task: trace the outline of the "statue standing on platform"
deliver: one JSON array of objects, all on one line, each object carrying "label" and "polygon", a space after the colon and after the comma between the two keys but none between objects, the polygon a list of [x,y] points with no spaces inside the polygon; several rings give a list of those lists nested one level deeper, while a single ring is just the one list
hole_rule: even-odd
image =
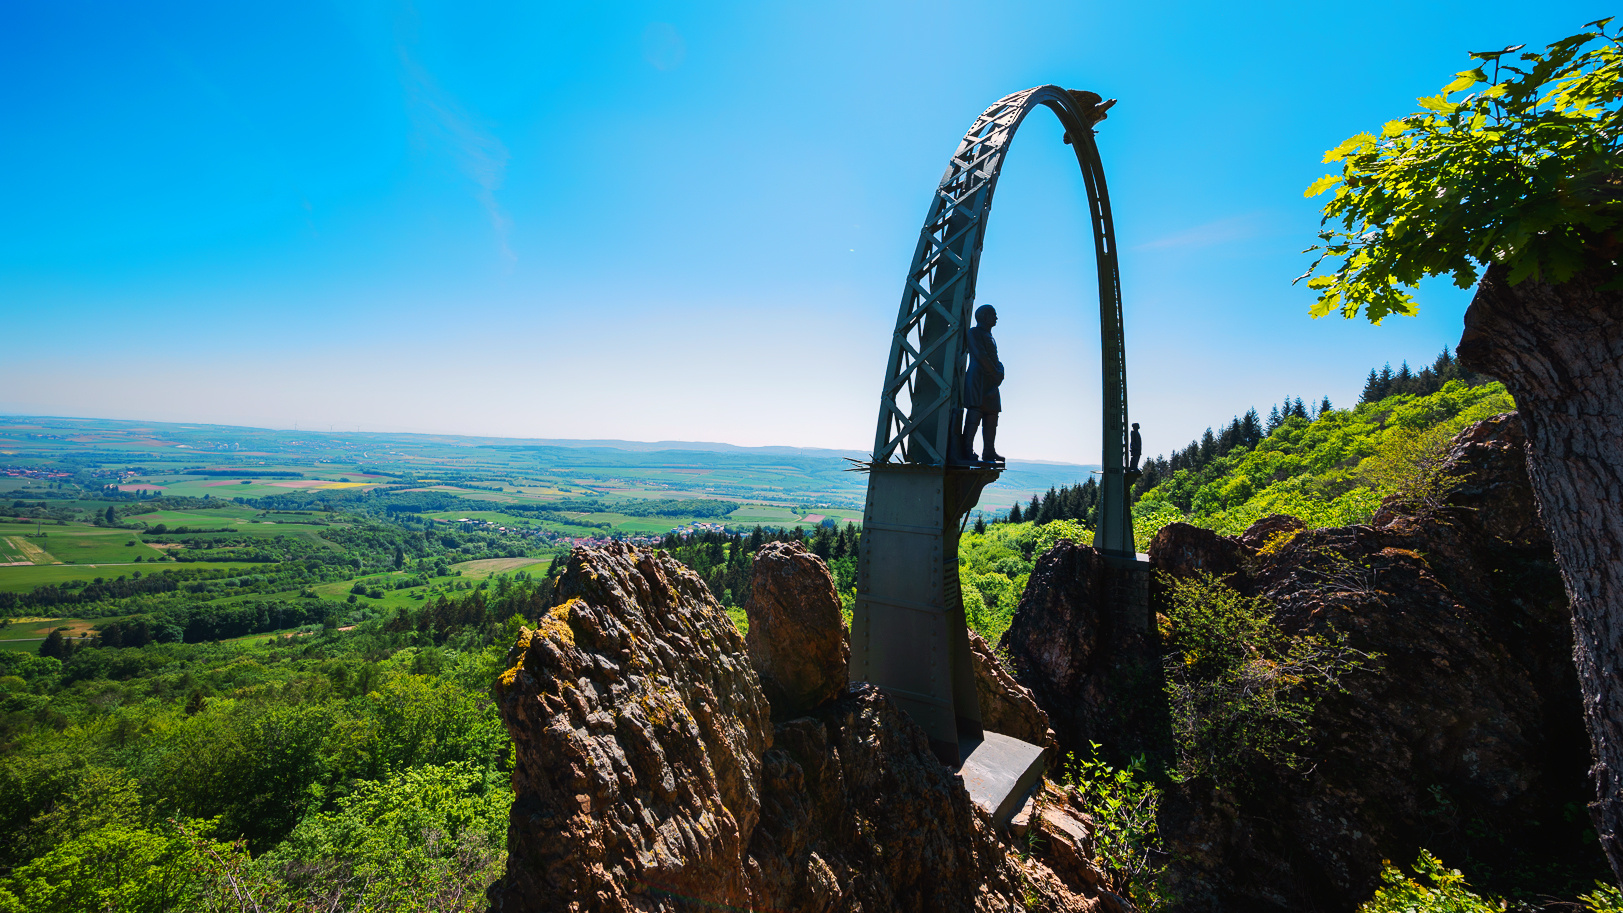
[{"label": "statue standing on platform", "polygon": [[990,330],[997,324],[997,313],[991,305],[983,305],[973,312],[978,324],[967,332],[968,366],[964,381],[963,402],[966,411],[963,434],[962,449],[971,461],[977,461],[973,448],[977,427],[983,427],[984,451],[978,462],[989,463],[1002,463],[1005,459],[995,451],[995,441],[1001,407],[999,387],[1004,379],[1004,368],[998,357],[997,346]]}]

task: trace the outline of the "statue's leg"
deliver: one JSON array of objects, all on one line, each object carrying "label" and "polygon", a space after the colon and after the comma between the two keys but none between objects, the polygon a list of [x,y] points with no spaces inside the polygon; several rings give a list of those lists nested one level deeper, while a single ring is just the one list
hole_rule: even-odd
[{"label": "statue's leg", "polygon": [[961,441],[961,451],[968,462],[974,462],[978,459],[973,449],[975,435],[982,420],[982,414],[978,408],[968,408],[965,415],[964,426]]},{"label": "statue's leg", "polygon": [[1003,462],[1004,458],[996,452],[995,442],[1000,413],[992,412],[983,415],[984,430],[983,437],[984,445],[983,462]]}]

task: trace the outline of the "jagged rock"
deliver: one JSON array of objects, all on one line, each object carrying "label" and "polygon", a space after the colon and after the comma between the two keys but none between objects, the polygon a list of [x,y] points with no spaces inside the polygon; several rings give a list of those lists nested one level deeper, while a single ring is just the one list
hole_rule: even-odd
[{"label": "jagged rock", "polygon": [[[1442,508],[1422,517],[1384,509],[1374,525],[1298,531],[1286,541],[1277,538],[1290,524],[1258,524],[1243,541],[1176,529],[1150,547],[1151,563],[1172,574],[1239,563],[1228,575],[1237,588],[1269,599],[1286,631],[1344,635],[1351,646],[1381,656],[1377,663],[1342,680],[1348,692],[1325,697],[1310,722],[1312,764],[1303,770],[1253,769],[1248,784],[1177,783],[1166,791],[1159,827],[1173,858],[1168,877],[1181,911],[1352,911],[1375,887],[1382,860],[1411,861],[1423,846],[1468,873],[1474,886],[1496,892],[1576,893],[1609,871],[1581,817],[1561,811],[1585,807],[1588,752],[1571,655],[1570,612],[1531,498],[1518,423],[1502,415],[1464,430],[1450,448],[1451,471],[1459,475]],[[1015,626],[1044,630],[1097,628],[1102,611],[1082,602],[1097,593],[1072,579],[1087,563],[1069,552],[1044,557],[1019,610],[1053,617],[1015,618]],[[1100,709],[1119,705],[1132,693],[1095,669],[1103,661],[1102,646],[1069,654],[1079,667],[1034,664],[1024,668],[1053,681],[1098,683],[1083,698]],[[1063,747],[1080,730],[1060,726],[1056,685],[1022,678],[1055,722]],[[1045,562],[1069,568],[1068,575],[1040,574]]]},{"label": "jagged rock", "polygon": [[[1255,551],[1235,539],[1221,536],[1211,530],[1176,521],[1164,527],[1152,538],[1149,548],[1150,564],[1155,571],[1182,577],[1204,572],[1219,578],[1242,591],[1250,585],[1244,569],[1245,559]],[[1152,590],[1152,602],[1158,603],[1158,580]],[[1275,518],[1264,518],[1254,529]]]},{"label": "jagged rock", "polygon": [[[724,908],[795,911],[971,911],[1005,913],[1030,899],[1053,911],[1116,910],[1074,875],[1061,876],[1018,846],[972,803],[959,777],[938,762],[923,731],[875,687],[860,684],[775,727],[742,638],[696,575],[662,553],[617,546],[575,549],[557,588],[562,604],[521,637],[497,686],[502,716],[513,739],[516,759],[507,874],[489,891],[495,911],[677,911]],[[794,560],[796,577],[827,573]],[[789,593],[810,587],[803,579],[785,582]]]},{"label": "jagged rock", "polygon": [[1073,788],[1062,787],[1051,781],[1044,781],[1040,789],[1032,795],[1010,823],[1010,830],[1016,837],[1025,841],[1035,856],[1054,872],[1070,891],[1077,893],[1092,893],[1109,884],[1109,877],[1095,862],[1094,822]]},{"label": "jagged rock", "polygon": [[960,779],[936,760],[924,732],[873,686],[863,683],[811,716],[778,725],[775,747],[765,755],[769,778],[751,859],[762,862],[758,896],[767,908],[784,910],[979,911],[1002,913],[1020,898],[1032,871],[1047,879],[1036,891],[1055,910],[1093,910],[1097,892],[1075,893],[1039,863],[1023,873],[1016,847],[971,803]]},{"label": "jagged rock", "polygon": [[970,630],[969,638],[979,706],[983,727],[990,731],[1013,737],[1034,745],[1048,747],[1055,744],[1054,733],[1049,728],[1047,715],[1038,707],[1029,690],[1019,684],[980,635]]},{"label": "jagged rock", "polygon": [[842,693],[848,683],[849,646],[837,593],[826,565],[800,543],[774,542],[761,547],[755,558],[749,598],[745,607],[749,623],[746,639],[751,661],[759,676],[776,721],[790,719]]},{"label": "jagged rock", "polygon": [[701,897],[717,904],[744,906],[749,900],[740,861],[759,817],[761,757],[771,740],[767,703],[744,653],[743,637],[695,574],[663,554],[617,545],[574,549],[556,593],[564,601],[521,637],[495,690],[515,749],[507,874],[490,891],[494,908],[503,911],[656,909],[677,896]]},{"label": "jagged rock", "polygon": [[1038,559],[1011,625],[1000,642],[1010,659],[1017,680],[1046,714],[1060,751],[1087,754],[1091,741],[1103,744],[1113,760],[1124,762],[1137,754],[1163,756],[1166,752],[1166,706],[1161,690],[1161,665],[1152,632],[1138,630],[1115,613],[1106,610],[1104,594],[1112,591],[1115,575],[1130,572],[1113,565],[1092,548],[1063,539]]}]

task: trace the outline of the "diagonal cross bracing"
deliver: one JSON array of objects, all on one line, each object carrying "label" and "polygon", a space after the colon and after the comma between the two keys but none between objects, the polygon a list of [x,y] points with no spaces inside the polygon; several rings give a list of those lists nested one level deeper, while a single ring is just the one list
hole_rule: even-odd
[{"label": "diagonal cross bracing", "polygon": [[1087,190],[1099,285],[1103,392],[1103,456],[1107,501],[1114,501],[1110,490],[1120,492],[1122,503],[1104,508],[1115,516],[1102,516],[1095,545],[1117,553],[1132,549],[1130,523],[1125,514],[1124,468],[1126,464],[1127,407],[1120,282],[1108,195],[1092,127],[1103,116],[1094,112],[1099,97],[1043,85],[1006,96],[984,110],[956,146],[931,202],[900,299],[876,432],[873,460],[944,465],[958,427],[966,353],[964,338],[974,307],[976,279],[992,198],[1010,144],[1024,118],[1038,106],[1047,106],[1059,117],[1076,154]]}]

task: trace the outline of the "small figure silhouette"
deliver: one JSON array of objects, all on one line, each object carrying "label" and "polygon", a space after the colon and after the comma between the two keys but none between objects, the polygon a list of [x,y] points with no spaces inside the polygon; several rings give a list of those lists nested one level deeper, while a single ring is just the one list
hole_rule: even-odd
[{"label": "small figure silhouette", "polygon": [[977,461],[972,449],[977,426],[983,427],[984,452],[978,462],[989,463],[1002,463],[1005,459],[995,451],[995,441],[1001,407],[999,387],[1004,379],[1004,371],[991,330],[998,323],[997,313],[991,305],[983,305],[975,310],[977,325],[967,332],[969,361],[964,383],[963,400],[966,411],[961,449],[973,463]]},{"label": "small figure silhouette", "polygon": [[1129,439],[1129,454],[1130,458],[1129,471],[1138,472],[1142,449],[1142,441],[1138,423],[1132,423]]}]

